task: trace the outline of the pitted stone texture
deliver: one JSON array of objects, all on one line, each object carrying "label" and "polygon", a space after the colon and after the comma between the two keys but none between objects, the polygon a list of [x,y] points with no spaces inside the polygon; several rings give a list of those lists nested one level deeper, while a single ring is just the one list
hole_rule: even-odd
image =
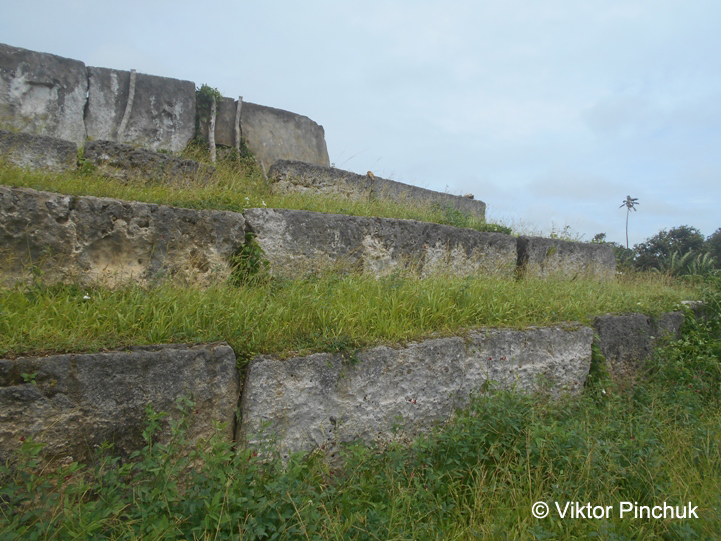
[{"label": "pitted stone texture", "polygon": [[150,285],[160,279],[174,277],[206,285],[226,279],[231,271],[231,258],[242,246],[245,236],[243,215],[225,211],[196,210],[106,198],[69,196],[21,188],[0,187],[0,251],[2,280],[9,284],[28,278],[32,267],[44,270],[44,279],[51,281],[79,280],[86,283],[101,280],[110,286],[129,281]]},{"label": "pitted stone texture", "polygon": [[89,90],[86,123],[88,137],[98,140],[107,140],[134,145],[153,150],[183,151],[195,133],[195,86],[193,82],[137,73],[134,99],[129,119],[123,134],[117,134],[124,115],[129,96],[130,72],[104,68],[88,67]]},{"label": "pitted stone texture", "polygon": [[680,338],[680,333],[685,317],[682,312],[676,311],[663,314],[655,318],[637,313],[597,316],[594,322],[594,329],[597,335],[597,343],[606,360],[609,371],[612,375],[621,380],[634,377],[635,373],[653,356],[655,347],[664,340],[676,340]]},{"label": "pitted stone texture", "polygon": [[53,55],[0,44],[0,129],[11,131],[50,136],[80,144],[86,139],[86,133],[83,115],[86,100],[87,80],[85,66],[82,62]]},{"label": "pitted stone texture", "polygon": [[349,358],[343,355],[319,354],[282,360],[267,356],[256,357],[249,365],[241,404],[242,422],[239,439],[253,445],[274,442],[284,456],[297,451],[326,450],[332,459],[339,444],[360,440],[366,443],[385,442],[400,438],[410,440],[429,430],[435,423],[448,421],[454,411],[467,405],[472,395],[483,391],[488,383],[495,382],[497,387],[531,391],[548,386],[555,393],[581,391],[589,371],[591,359],[592,329],[585,327],[566,328],[550,327],[521,330],[487,329],[471,333],[468,340],[459,337],[429,340],[400,348],[378,347],[360,352]]},{"label": "pitted stone texture", "polygon": [[248,147],[256,157],[263,165],[266,171],[278,160],[298,160],[304,162],[326,166],[330,164],[328,155],[323,127],[307,117],[286,111],[247,102],[243,102],[241,117],[241,127],[242,135]]},{"label": "pitted stone texture", "polygon": [[150,181],[162,181],[171,183],[188,182],[206,182],[211,178],[215,171],[213,167],[188,159],[184,160],[164,153],[159,153],[109,141],[91,141],[85,144],[83,157],[90,163],[96,166],[100,172],[108,176],[124,180],[135,178],[141,178]]},{"label": "pitted stone texture", "polygon": [[75,143],[47,136],[22,133],[16,133],[0,130],[0,160],[4,160],[11,164],[24,168],[37,169],[47,169],[55,171],[67,171],[76,169],[78,148]]},{"label": "pitted stone texture", "polygon": [[275,209],[247,209],[244,214],[249,229],[264,252],[273,274],[286,276],[301,275],[309,271],[359,269],[378,275],[390,273],[395,269],[410,268],[420,271],[422,275],[441,273],[464,275],[481,274],[499,276],[512,276],[516,265],[516,241],[512,236],[496,233],[489,233],[424,222],[318,213],[306,211]]},{"label": "pitted stone texture", "polygon": [[520,236],[518,240],[518,264],[523,270],[525,276],[542,278],[555,277],[575,278],[580,277],[592,277],[609,280],[615,278],[616,261],[613,249],[610,245],[589,243],[583,243],[537,237],[530,237]]},{"label": "pitted stone texture", "polygon": [[[207,438],[215,434],[213,422],[225,423],[222,435],[230,442],[233,438],[235,415],[239,392],[239,379],[234,351],[225,343],[189,347],[178,345],[142,347],[120,352],[88,354],[70,354],[0,360],[0,457],[4,458],[20,448],[23,439],[31,438],[44,443],[43,456],[49,460],[73,459],[81,462],[90,459],[95,448],[106,440],[113,443],[115,453],[126,456],[145,445],[141,435],[147,421],[146,406],[151,405],[156,412],[165,412],[171,415],[161,422],[163,427],[159,441],[168,441],[168,420],[181,417],[175,400],[191,396],[196,408],[189,415],[189,436],[193,439]],[[32,374],[32,382],[26,382],[27,374]]]},{"label": "pitted stone texture", "polygon": [[396,201],[401,203],[435,205],[441,207],[448,207],[478,218],[485,219],[486,204],[482,201],[430,190],[385,179],[376,176],[360,175],[339,169],[295,161],[282,160],[275,163],[269,171],[269,177],[274,183],[274,189],[280,193],[311,193],[340,195],[353,199],[375,198]]},{"label": "pitted stone texture", "polygon": [[[235,147],[235,124],[237,101],[232,98],[223,97],[217,109],[215,131],[215,139],[216,145],[221,145],[233,148]],[[201,118],[199,124],[200,136],[206,141],[208,141],[209,120]]]}]

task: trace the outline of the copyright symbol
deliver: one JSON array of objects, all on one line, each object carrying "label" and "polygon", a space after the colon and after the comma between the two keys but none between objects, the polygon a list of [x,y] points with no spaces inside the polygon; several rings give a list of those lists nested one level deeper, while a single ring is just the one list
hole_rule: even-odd
[{"label": "copyright symbol", "polygon": [[536,502],[532,507],[532,512],[533,516],[539,519],[543,519],[548,515],[549,511],[549,506],[544,502]]}]

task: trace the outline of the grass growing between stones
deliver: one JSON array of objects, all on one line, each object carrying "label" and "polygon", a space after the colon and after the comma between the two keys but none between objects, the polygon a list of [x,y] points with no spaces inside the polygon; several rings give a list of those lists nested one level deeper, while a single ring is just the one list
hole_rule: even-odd
[{"label": "grass growing between stones", "polygon": [[25,170],[0,163],[0,185],[29,188],[71,195],[107,197],[197,209],[211,209],[241,212],[247,208],[281,208],[351,215],[415,220],[471,228],[483,231],[510,232],[509,228],[492,224],[450,208],[441,208],[410,201],[401,203],[376,199],[362,199],[354,200],[339,196],[304,194],[273,194],[271,183],[267,182],[253,161],[246,161],[239,164],[233,161],[220,162],[212,180],[206,183],[190,180],[179,182],[110,179],[92,171],[83,173],[76,171],[65,173],[42,172]]},{"label": "grass growing between stones", "polygon": [[[683,339],[662,351],[633,389],[617,390],[599,365],[583,396],[555,401],[543,395],[524,396],[510,392],[487,391],[446,425],[413,444],[376,449],[353,446],[345,448],[345,464],[331,469],[317,455],[292,457],[285,467],[276,459],[259,460],[254,449],[236,451],[218,439],[202,445],[188,444],[181,422],[168,446],[153,442],[158,415],[150,410],[145,448],[129,461],[120,461],[107,451],[92,465],[67,464],[55,471],[44,470],[36,460],[41,445],[28,441],[14,467],[0,466],[0,539],[92,539],[402,540],[558,540],[597,539],[618,541],[716,539],[721,527],[721,372],[718,309],[718,296],[706,300],[715,313],[704,325],[688,322]],[[620,517],[622,501],[638,508],[668,505],[680,509],[690,504],[698,518],[636,518],[633,511]],[[559,518],[555,503],[612,507],[605,518]],[[551,505],[548,518],[534,518],[530,508],[538,501]]]},{"label": "grass growing between stones", "polygon": [[698,292],[690,286],[654,275],[640,275],[612,282],[490,279],[485,277],[461,278],[438,276],[421,279],[410,273],[398,273],[382,278],[359,274],[309,276],[303,279],[286,280],[266,278],[235,286],[228,283],[204,289],[167,282],[151,288],[129,286],[113,289],[97,286],[22,284],[0,290],[0,356],[70,351],[80,352],[156,343],[227,341],[241,359],[256,354],[350,350],[383,342],[395,343],[427,337],[458,334],[477,326],[519,327],[576,321],[588,323],[592,317],[611,312],[633,312],[658,313],[676,308],[682,299],[697,298]]}]

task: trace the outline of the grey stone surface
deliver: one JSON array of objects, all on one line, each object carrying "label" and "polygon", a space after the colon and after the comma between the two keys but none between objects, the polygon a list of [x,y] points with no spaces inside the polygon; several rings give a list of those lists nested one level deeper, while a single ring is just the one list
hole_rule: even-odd
[{"label": "grey stone surface", "polygon": [[86,134],[83,116],[87,89],[87,79],[85,66],[82,62],[53,55],[0,44],[0,129],[50,136],[74,142],[79,145],[85,140]]},{"label": "grey stone surface", "polygon": [[655,347],[663,340],[674,340],[680,338],[680,331],[684,321],[684,316],[682,312],[676,311],[663,314],[655,318],[638,313],[622,314],[609,314],[595,318],[593,326],[597,337],[597,343],[606,360],[609,372],[620,380],[632,378],[636,372],[644,366],[644,362],[652,358]]},{"label": "grey stone surface", "polygon": [[297,160],[313,164],[328,166],[329,162],[323,127],[307,117],[286,111],[248,102],[244,102],[242,107],[241,126],[242,135],[248,147],[263,165],[266,171],[278,160]]},{"label": "grey stone surface", "polygon": [[87,112],[85,120],[88,137],[99,140],[107,140],[130,144],[153,150],[183,151],[195,133],[195,86],[193,82],[137,73],[134,100],[125,132],[119,136],[118,130],[124,116],[129,94],[130,72],[104,68],[88,67],[89,90]]},{"label": "grey stone surface", "polygon": [[572,242],[563,240],[521,236],[518,240],[518,265],[523,269],[525,276],[545,278],[557,276],[569,278],[582,277],[596,277],[602,279],[615,279],[616,260],[614,250],[610,245],[589,243]]},{"label": "grey stone surface", "polygon": [[371,198],[388,199],[402,203],[435,205],[452,208],[469,215],[484,219],[486,204],[482,201],[430,190],[386,179],[373,175],[360,175],[340,169],[305,163],[298,161],[280,160],[273,165],[269,172],[269,179],[274,182],[274,189],[280,193],[307,192],[312,193],[341,195],[354,199]]},{"label": "grey stone surface", "polygon": [[306,272],[328,269],[361,269],[379,276],[397,269],[409,267],[419,270],[423,275],[444,272],[460,275],[482,274],[504,276],[512,276],[516,263],[516,239],[508,235],[484,232],[410,220],[402,220],[329,214],[295,210],[273,209],[247,209],[244,214],[247,224],[271,265],[271,272],[277,275],[300,275]]},{"label": "grey stone surface", "polygon": [[111,285],[132,280],[145,285],[170,276],[207,285],[227,278],[231,270],[230,258],[241,248],[245,237],[244,220],[242,214],[224,211],[196,210],[106,198],[69,196],[20,188],[0,187],[0,273],[5,284],[27,279],[33,266],[42,270],[48,281],[71,280],[92,281],[101,280]]},{"label": "grey stone surface", "polygon": [[66,171],[76,169],[78,148],[75,143],[47,136],[22,133],[16,133],[0,130],[0,159],[20,167],[34,169],[47,169],[55,171]]},{"label": "grey stone surface", "polygon": [[[215,134],[216,145],[222,145],[233,148],[235,147],[235,124],[237,101],[232,98],[223,97],[217,110]],[[200,135],[205,141],[208,141],[208,136],[209,122],[200,119],[199,125]]]},{"label": "grey stone surface", "polygon": [[147,421],[146,406],[151,405],[156,412],[166,412],[171,415],[162,422],[163,430],[159,441],[168,441],[168,420],[181,417],[175,400],[185,396],[192,397],[196,407],[189,415],[189,436],[194,439],[207,438],[214,434],[213,421],[225,423],[223,437],[232,442],[239,391],[239,379],[234,352],[226,343],[188,347],[176,345],[136,348],[130,351],[89,354],[70,354],[0,360],[0,459],[21,448],[23,437],[47,444],[42,453],[49,460],[88,460],[96,447],[105,441],[113,442],[115,454],[126,455],[145,446],[141,435]]},{"label": "grey stone surface", "polygon": [[109,176],[124,180],[135,178],[141,178],[151,181],[179,182],[186,181],[195,181],[206,182],[211,178],[215,171],[213,167],[191,160],[177,158],[171,155],[156,152],[110,141],[90,141],[85,144],[83,157],[90,163],[96,166],[100,172]]},{"label": "grey stone surface", "polygon": [[689,309],[696,319],[699,320],[706,318],[706,311],[707,307],[705,303],[701,301],[686,300],[681,302],[682,305]]},{"label": "grey stone surface", "polygon": [[456,409],[466,406],[472,394],[482,392],[486,382],[495,382],[497,388],[516,388],[523,391],[531,391],[549,384],[552,391],[578,393],[582,389],[590,368],[592,329],[585,327],[550,327],[521,330],[485,329],[473,333],[466,339],[458,337],[428,340],[401,348],[378,347],[360,352],[351,358],[341,355],[319,354],[282,360],[267,356],[256,357],[248,367],[241,404],[242,421],[238,440],[253,445],[274,443],[284,456],[296,451],[324,450],[333,458],[339,444],[359,440],[366,443],[413,439],[439,422],[447,421]]}]

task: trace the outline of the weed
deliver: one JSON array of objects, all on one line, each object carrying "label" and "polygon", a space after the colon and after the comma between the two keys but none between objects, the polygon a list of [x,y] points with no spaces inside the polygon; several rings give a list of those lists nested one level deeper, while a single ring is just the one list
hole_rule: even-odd
[{"label": "weed", "polygon": [[230,261],[232,269],[230,282],[234,285],[243,285],[254,279],[257,279],[263,276],[263,272],[268,270],[269,264],[262,249],[255,239],[253,233],[246,233],[245,237],[245,241],[242,247],[237,253],[232,256]]},{"label": "weed", "polygon": [[29,383],[34,385],[38,385],[36,379],[38,374],[37,370],[36,372],[30,373],[22,373],[21,376],[23,380],[24,383]]}]

